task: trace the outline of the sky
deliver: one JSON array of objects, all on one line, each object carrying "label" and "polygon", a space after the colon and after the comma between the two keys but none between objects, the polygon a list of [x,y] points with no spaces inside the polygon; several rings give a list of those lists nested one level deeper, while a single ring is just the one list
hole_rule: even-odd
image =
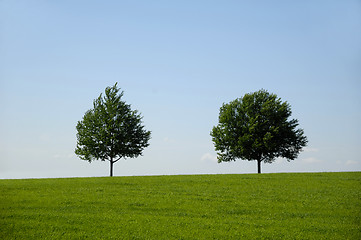
[{"label": "sky", "polygon": [[277,159],[273,164],[262,164],[262,173],[295,172],[361,171],[361,4],[360,0],[264,1],[187,1],[86,1],[0,0],[0,178],[44,178],[109,176],[109,162],[96,161],[91,163],[79,159],[74,152],[76,145],[76,124],[92,106],[93,100],[116,82],[124,92],[123,99],[142,115],[145,128],[153,133],[150,145],[139,158],[118,161],[114,166],[114,176],[193,174],[237,174],[257,172],[257,162],[240,160],[218,164],[210,133],[211,129],[218,123],[219,110],[222,105],[251,92],[265,89],[291,104],[292,118],[297,118],[309,141],[308,145],[295,161],[288,162],[284,159]]}]

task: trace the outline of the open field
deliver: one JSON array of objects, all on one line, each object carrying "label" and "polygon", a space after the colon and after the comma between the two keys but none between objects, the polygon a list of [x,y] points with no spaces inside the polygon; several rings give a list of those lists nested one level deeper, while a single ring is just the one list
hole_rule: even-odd
[{"label": "open field", "polygon": [[0,239],[361,239],[361,172],[349,172],[347,173],[294,173],[270,174],[165,176],[52,179],[0,180]]}]

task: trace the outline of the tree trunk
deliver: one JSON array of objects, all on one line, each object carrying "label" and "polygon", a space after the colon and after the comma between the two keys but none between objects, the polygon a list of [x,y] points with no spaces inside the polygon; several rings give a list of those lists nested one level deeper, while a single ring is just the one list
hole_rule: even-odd
[{"label": "tree trunk", "polygon": [[114,163],[111,159],[110,162],[110,177],[114,176],[113,175],[113,163]]},{"label": "tree trunk", "polygon": [[261,160],[257,160],[258,166],[258,174],[262,173],[261,172]]}]

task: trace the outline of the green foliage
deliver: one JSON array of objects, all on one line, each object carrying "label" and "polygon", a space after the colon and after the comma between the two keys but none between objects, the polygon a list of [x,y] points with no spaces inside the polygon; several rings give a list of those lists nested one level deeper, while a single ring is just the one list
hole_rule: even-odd
[{"label": "green foliage", "polygon": [[98,178],[3,180],[0,180],[0,239],[181,239],[361,239],[361,173],[357,172],[343,173],[307,173],[224,175],[166,176]]},{"label": "green foliage", "polygon": [[234,161],[239,158],[246,160],[256,160],[260,162],[272,163],[278,157],[282,157],[288,160],[294,160],[302,149],[307,144],[307,140],[302,129],[296,129],[299,121],[295,119],[289,120],[291,113],[290,105],[286,102],[282,102],[275,94],[271,94],[264,90],[261,90],[257,92],[246,94],[242,97],[220,107],[219,124],[212,129],[211,134],[215,147],[218,152],[218,161],[223,162]]},{"label": "green foliage", "polygon": [[138,112],[131,110],[130,106],[121,100],[124,92],[119,93],[120,90],[116,84],[112,87],[105,88],[105,96],[100,95],[93,103],[94,108],[87,111],[81,121],[79,121],[76,127],[77,131],[77,146],[75,152],[81,159],[86,160],[90,162],[94,160],[110,161],[111,165],[111,176],[112,174],[112,164],[123,158],[133,158],[141,155],[144,148],[149,146],[148,142],[150,138],[150,131],[146,131],[142,125],[142,118]]}]

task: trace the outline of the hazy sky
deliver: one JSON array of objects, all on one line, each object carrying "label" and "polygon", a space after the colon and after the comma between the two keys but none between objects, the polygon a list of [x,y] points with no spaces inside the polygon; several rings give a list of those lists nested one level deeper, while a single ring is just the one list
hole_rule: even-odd
[{"label": "hazy sky", "polygon": [[117,82],[124,92],[124,100],[142,113],[146,129],[152,131],[150,145],[141,157],[117,162],[114,166],[114,176],[138,175],[240,173],[253,173],[257,171],[257,162],[239,161],[218,164],[209,132],[218,121],[219,108],[222,104],[263,88],[287,101],[309,140],[308,147],[291,163],[281,159],[274,163],[262,165],[262,172],[361,171],[361,4],[360,0],[290,1],[123,1],[36,1],[0,0],[0,178],[15,178],[109,176],[109,162],[89,162],[80,160],[74,153],[76,142],[76,124],[91,106],[93,101],[107,87]]}]

